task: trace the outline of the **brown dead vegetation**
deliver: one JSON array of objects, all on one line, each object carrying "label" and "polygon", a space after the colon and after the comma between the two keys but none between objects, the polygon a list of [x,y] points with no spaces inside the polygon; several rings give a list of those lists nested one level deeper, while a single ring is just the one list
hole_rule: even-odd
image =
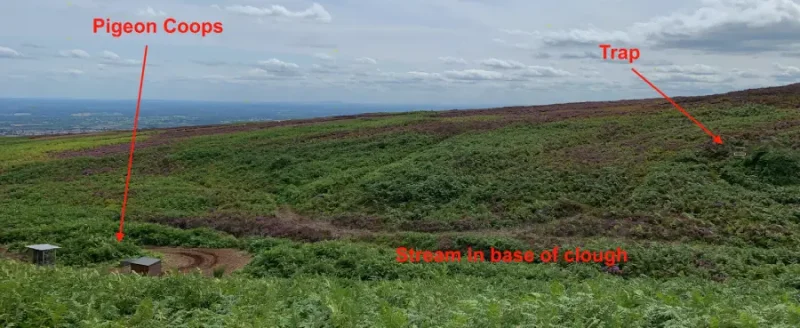
[{"label": "brown dead vegetation", "polygon": [[[522,106],[469,110],[454,110],[434,112],[431,119],[401,125],[332,132],[310,136],[304,140],[325,140],[368,136],[385,133],[398,132],[411,132],[440,135],[445,137],[464,133],[496,129],[515,124],[538,124],[576,118],[645,114],[665,110],[673,105],[660,97],[651,99],[587,102],[530,106]],[[177,140],[197,136],[252,131],[284,126],[299,126],[332,121],[394,116],[403,113],[373,113],[309,119],[264,122],[230,125],[214,125],[172,128],[141,131],[153,131],[149,138],[137,143],[137,149],[169,144]],[[756,103],[788,108],[795,107],[800,100],[800,83],[785,86],[747,90],[709,96],[675,97],[675,101],[685,107],[709,105]],[[99,156],[128,152],[129,144],[117,144],[88,149],[55,153],[56,157]],[[441,120],[443,118],[482,116],[497,116],[490,120],[464,120],[457,122]]]},{"label": "brown dead vegetation", "polygon": [[[241,124],[219,125],[212,125],[168,128],[162,129],[145,129],[139,130],[139,133],[147,131],[152,131],[148,138],[136,143],[136,149],[151,147],[169,144],[177,140],[192,137],[199,136],[231,133],[253,131],[277,127],[290,126],[300,126],[324,122],[353,119],[383,117],[398,115],[397,113],[376,113],[372,114],[364,114],[296,120],[274,121]],[[110,154],[124,153],[128,152],[130,148],[130,144],[123,144],[109,145],[94,148],[59,152],[53,154],[59,158],[64,158],[84,156],[104,156]],[[59,137],[61,136],[46,136],[50,138]]]},{"label": "brown dead vegetation", "polygon": [[286,238],[299,241],[313,242],[336,239],[339,235],[337,229],[324,222],[296,222],[291,220],[281,219],[274,216],[249,218],[216,216],[218,217],[192,218],[164,218],[148,220],[156,223],[168,225],[184,229],[207,227],[226,232],[238,237],[251,236]]},{"label": "brown dead vegetation", "polygon": [[679,216],[666,218],[650,216],[634,216],[614,218],[600,218],[582,215],[577,215],[570,218],[554,221],[547,224],[535,225],[519,231],[521,235],[545,236],[578,238],[595,237],[609,237],[644,240],[651,240],[670,241],[687,239],[696,240],[703,240],[707,242],[717,242],[721,236],[715,232],[715,228],[712,224]]},{"label": "brown dead vegetation", "polygon": [[25,254],[21,253],[10,252],[8,248],[0,247],[0,259],[6,259],[20,261],[24,261],[28,259],[28,258]]},{"label": "brown dead vegetation", "polygon": [[380,217],[360,216],[337,217],[326,219],[312,219],[303,217],[286,210],[281,210],[275,215],[256,217],[244,217],[232,215],[220,215],[198,218],[154,218],[147,221],[185,229],[205,227],[229,233],[238,237],[250,236],[284,238],[304,242],[314,242],[339,239],[369,240],[379,236],[388,236],[396,233],[411,232],[432,233],[442,235],[463,233],[498,236],[506,235],[523,240],[532,236],[566,239],[593,237],[610,237],[630,239],[667,241],[688,239],[715,242],[720,238],[712,224],[680,216],[670,217],[637,216],[621,217],[598,217],[577,213],[572,216],[544,223],[522,223],[517,221],[503,220],[492,221],[467,218],[451,221],[428,219],[391,223]]},{"label": "brown dead vegetation", "polygon": [[[532,106],[519,106],[491,109],[469,110],[454,110],[441,112],[438,116],[451,117],[486,115],[531,115],[539,113],[549,113],[559,115],[572,111],[580,113],[581,117],[607,111],[618,114],[640,113],[658,111],[672,106],[669,102],[661,98],[651,98],[649,99],[585,102]],[[795,107],[800,101],[800,83],[790,85],[738,91],[715,95],[683,97],[673,97],[674,101],[684,107],[690,107],[702,105],[721,105],[725,104],[738,105],[749,103],[771,105],[783,108]]]},{"label": "brown dead vegetation", "polygon": [[289,209],[284,208],[271,215],[254,217],[242,216],[220,213],[208,217],[192,218],[151,218],[146,221],[187,229],[206,227],[225,232],[238,237],[252,236],[284,238],[307,242],[314,242],[362,235],[370,232],[369,228],[379,231],[386,228],[377,221],[373,221],[372,225],[359,226],[359,223],[366,223],[374,219],[364,218],[355,218],[351,221],[344,221],[340,218],[327,220],[318,220],[306,218],[295,213]]},{"label": "brown dead vegetation", "polygon": [[250,236],[284,238],[306,242],[314,242],[346,238],[360,239],[378,233],[387,233],[404,231],[433,233],[448,232],[461,232],[485,230],[493,229],[491,223],[487,221],[465,218],[453,221],[445,221],[430,219],[391,223],[382,218],[366,216],[341,216],[324,219],[312,219],[303,217],[287,209],[280,209],[275,215],[252,217],[223,214],[218,214],[206,217],[190,218],[171,218],[159,217],[147,219],[147,221],[171,226],[183,229],[188,229],[206,227],[225,232],[238,237]]}]

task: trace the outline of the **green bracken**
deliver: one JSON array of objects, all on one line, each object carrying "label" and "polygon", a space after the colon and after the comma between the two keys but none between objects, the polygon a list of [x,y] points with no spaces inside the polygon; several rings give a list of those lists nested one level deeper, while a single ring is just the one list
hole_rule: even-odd
[{"label": "green bracken", "polygon": [[[784,106],[721,103],[694,107],[693,113],[725,138],[719,146],[673,109],[536,121],[506,114],[447,117],[434,111],[370,117],[184,138],[137,148],[123,243],[115,242],[128,154],[122,150],[99,156],[67,156],[57,153],[128,142],[126,133],[52,139],[0,138],[0,243],[14,254],[33,242],[61,245],[56,268],[38,268],[16,261],[0,260],[0,326],[21,327],[520,327],[800,327],[800,123],[800,111]],[[157,279],[109,273],[108,268],[123,258],[144,254],[142,245],[241,248],[255,255],[248,267],[232,276],[171,275]],[[630,261],[620,264],[623,275],[605,274],[599,264],[536,263],[396,263],[394,248],[540,250],[558,245],[562,249],[625,249]],[[148,131],[146,138],[157,140],[161,131]]]}]

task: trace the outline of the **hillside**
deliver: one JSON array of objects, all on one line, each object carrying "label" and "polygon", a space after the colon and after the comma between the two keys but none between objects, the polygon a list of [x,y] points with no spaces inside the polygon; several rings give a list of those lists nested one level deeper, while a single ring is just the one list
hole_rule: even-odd
[{"label": "hillside", "polygon": [[[800,327],[800,84],[715,95],[674,99],[726,141],[719,146],[662,98],[490,109],[362,115],[303,120],[147,130],[138,136],[123,243],[116,240],[128,155],[130,132],[0,139],[0,258],[0,326],[106,326],[407,327],[509,327],[513,326],[570,327]],[[503,249],[516,250],[552,248],[625,249],[630,259],[619,264],[622,274],[607,274],[599,264],[533,263],[396,263],[396,246],[432,250]],[[222,279],[186,274],[152,278],[108,273],[123,258],[152,253],[145,246],[236,248],[248,251],[254,258],[243,270]],[[38,269],[16,261],[25,244],[48,243],[60,245],[57,269]]]}]

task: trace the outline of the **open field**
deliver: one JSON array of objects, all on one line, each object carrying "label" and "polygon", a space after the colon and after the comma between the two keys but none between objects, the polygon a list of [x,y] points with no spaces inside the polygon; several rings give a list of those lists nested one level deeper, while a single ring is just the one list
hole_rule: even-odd
[{"label": "open field", "polygon": [[[403,113],[144,131],[135,156],[124,242],[115,242],[129,147],[127,133],[0,139],[0,243],[13,258],[29,243],[51,243],[61,246],[57,269],[37,269],[16,261],[0,260],[0,326],[93,326],[422,327],[800,327],[800,84],[711,96],[674,99],[726,141],[719,146],[665,101],[656,99],[457,111]],[[629,257],[618,275],[607,274],[596,264],[536,263],[396,263],[394,248],[401,246],[433,250],[544,249],[558,245],[563,249],[624,249]],[[184,272],[200,266],[202,273],[149,278],[108,273],[121,259],[144,254],[162,254],[167,266]],[[222,264],[236,271],[218,280],[210,271]]]}]

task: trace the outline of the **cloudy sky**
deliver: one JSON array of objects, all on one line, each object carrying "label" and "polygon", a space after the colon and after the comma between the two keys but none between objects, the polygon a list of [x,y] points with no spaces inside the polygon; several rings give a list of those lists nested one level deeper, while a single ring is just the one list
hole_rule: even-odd
[{"label": "cloudy sky", "polygon": [[[183,99],[240,101],[325,101],[452,104],[533,104],[658,96],[629,70],[634,66],[669,95],[693,95],[800,82],[800,0],[676,0],[672,1],[604,0],[540,1],[522,0],[249,0],[29,0],[0,2],[0,97],[136,98],[144,46],[149,45],[144,97],[150,99]],[[155,21],[159,29],[157,34],[112,36],[104,32],[93,34],[91,21],[97,17],[122,22]],[[224,32],[213,36],[166,34],[161,23],[168,17],[190,22],[223,22]],[[641,57],[634,63],[601,59],[600,43],[640,49]]]}]

